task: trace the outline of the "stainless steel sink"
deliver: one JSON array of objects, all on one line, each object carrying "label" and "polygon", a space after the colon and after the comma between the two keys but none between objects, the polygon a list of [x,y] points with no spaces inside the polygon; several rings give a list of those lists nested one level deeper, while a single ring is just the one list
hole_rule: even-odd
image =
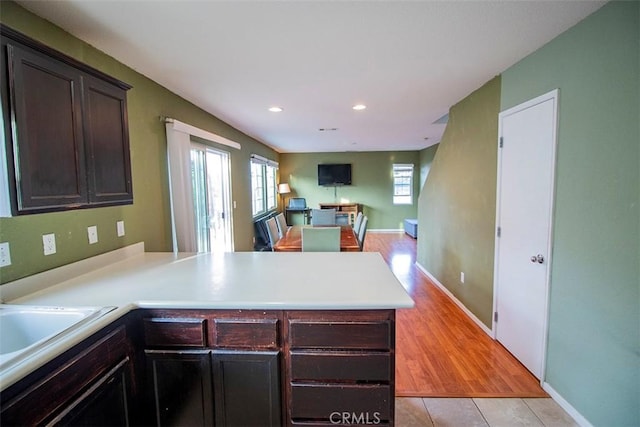
[{"label": "stainless steel sink", "polygon": [[54,307],[9,305],[1,304],[0,309],[0,370],[45,347],[57,339],[71,333],[87,323],[100,317],[116,307]]}]

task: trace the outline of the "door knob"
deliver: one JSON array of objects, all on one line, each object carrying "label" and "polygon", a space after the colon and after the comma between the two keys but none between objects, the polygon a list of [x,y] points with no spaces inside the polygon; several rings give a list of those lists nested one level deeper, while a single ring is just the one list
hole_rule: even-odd
[{"label": "door knob", "polygon": [[537,254],[539,255],[535,255],[530,258],[531,260],[531,262],[536,263],[542,264],[544,261],[544,256],[541,254]]}]

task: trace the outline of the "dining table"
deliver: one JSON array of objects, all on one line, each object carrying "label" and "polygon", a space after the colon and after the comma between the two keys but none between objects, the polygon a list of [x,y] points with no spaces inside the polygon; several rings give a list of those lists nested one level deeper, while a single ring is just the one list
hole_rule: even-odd
[{"label": "dining table", "polygon": [[[273,250],[277,252],[302,252],[302,228],[310,226],[302,225],[291,225],[283,237],[274,245]],[[341,252],[355,252],[360,250],[358,239],[351,225],[340,225],[340,248]]]}]

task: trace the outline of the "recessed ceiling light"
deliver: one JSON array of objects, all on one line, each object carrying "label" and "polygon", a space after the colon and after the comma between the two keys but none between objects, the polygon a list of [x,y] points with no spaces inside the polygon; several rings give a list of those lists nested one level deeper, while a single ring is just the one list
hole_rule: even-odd
[{"label": "recessed ceiling light", "polygon": [[281,112],[284,110],[280,107],[276,106],[273,106],[269,108],[268,111],[273,112]]},{"label": "recessed ceiling light", "polygon": [[362,104],[357,104],[353,106],[352,109],[358,111],[363,110],[367,108],[366,105]]}]

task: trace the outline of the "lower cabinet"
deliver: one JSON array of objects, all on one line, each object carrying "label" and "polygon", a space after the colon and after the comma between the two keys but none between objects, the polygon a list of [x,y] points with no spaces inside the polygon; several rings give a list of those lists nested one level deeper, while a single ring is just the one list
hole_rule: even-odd
[{"label": "lower cabinet", "polygon": [[300,425],[393,425],[394,421],[394,377],[395,313],[392,309],[371,311],[287,311],[285,315],[287,338],[286,346],[288,407],[288,425]]},{"label": "lower cabinet", "polygon": [[96,382],[93,386],[74,401],[60,414],[48,424],[66,426],[90,426],[97,427],[120,426],[128,426],[130,421],[129,408],[129,399],[127,388],[130,381],[129,371],[130,367],[130,362],[128,358],[120,362],[120,363]]},{"label": "lower cabinet", "polygon": [[113,323],[0,393],[0,425],[65,425],[118,426],[139,425],[176,426],[266,426],[387,425],[394,425],[394,392],[395,310],[344,311],[286,310],[180,310],[140,309]]},{"label": "lower cabinet", "polygon": [[213,355],[214,393],[216,426],[281,426],[280,374],[280,351],[268,351],[262,352],[214,350]]},{"label": "lower cabinet", "polygon": [[143,315],[147,383],[145,391],[150,424],[162,426],[282,426],[281,374],[281,353],[278,336],[280,312],[172,310],[148,310]]},{"label": "lower cabinet", "polygon": [[210,354],[206,351],[190,351],[186,352],[172,351],[146,351],[148,384],[146,394],[147,409],[156,426],[213,426],[213,395]]},{"label": "lower cabinet", "polygon": [[131,375],[133,367],[130,348],[124,324],[112,330],[103,330],[26,377],[1,393],[0,426],[46,425],[87,425],[98,426],[115,425],[126,426],[130,424],[131,397],[129,391],[132,385]]}]

